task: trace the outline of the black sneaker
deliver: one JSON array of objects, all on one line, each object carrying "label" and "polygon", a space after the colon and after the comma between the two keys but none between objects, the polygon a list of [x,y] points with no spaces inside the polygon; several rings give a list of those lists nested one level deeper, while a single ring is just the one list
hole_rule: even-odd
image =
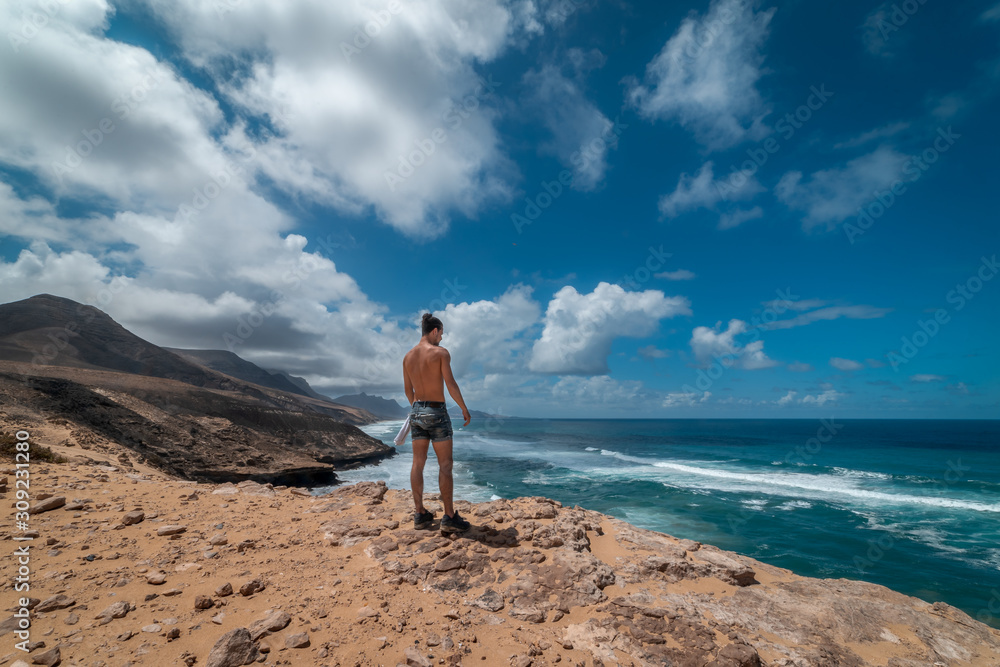
[{"label": "black sneaker", "polygon": [[414,513],[414,529],[424,529],[429,528],[434,518],[433,512],[426,510],[422,513]]},{"label": "black sneaker", "polygon": [[452,533],[465,531],[471,527],[470,523],[459,515],[457,509],[452,517],[450,517],[446,514],[441,518],[440,527],[442,533]]}]

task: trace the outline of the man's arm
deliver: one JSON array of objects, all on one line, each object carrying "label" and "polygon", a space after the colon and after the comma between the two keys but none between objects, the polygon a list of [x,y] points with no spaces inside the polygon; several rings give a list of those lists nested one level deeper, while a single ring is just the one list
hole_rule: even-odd
[{"label": "man's arm", "polygon": [[413,387],[412,382],[408,374],[404,360],[403,370],[404,391],[410,404],[414,403],[415,395],[415,391]]},{"label": "man's arm", "polygon": [[463,426],[467,426],[471,420],[471,416],[467,408],[457,383],[454,379],[450,363],[451,357],[447,349],[441,348],[441,370],[443,379],[450,394],[462,410],[464,421]]}]

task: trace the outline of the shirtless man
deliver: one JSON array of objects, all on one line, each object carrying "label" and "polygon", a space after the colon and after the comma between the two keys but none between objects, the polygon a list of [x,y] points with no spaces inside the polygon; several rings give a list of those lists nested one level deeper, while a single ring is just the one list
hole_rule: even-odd
[{"label": "shirtless man", "polygon": [[433,439],[433,446],[439,466],[439,485],[445,516],[440,520],[441,533],[462,532],[471,526],[453,507],[452,446],[453,430],[445,403],[442,383],[447,386],[450,394],[462,410],[465,427],[472,420],[451,370],[449,351],[439,345],[444,331],[441,321],[427,312],[422,319],[422,338],[403,358],[404,391],[411,405],[410,417],[413,458],[410,479],[415,504],[414,527],[420,529],[429,527],[435,515],[423,507],[423,469],[427,459],[429,442]]}]

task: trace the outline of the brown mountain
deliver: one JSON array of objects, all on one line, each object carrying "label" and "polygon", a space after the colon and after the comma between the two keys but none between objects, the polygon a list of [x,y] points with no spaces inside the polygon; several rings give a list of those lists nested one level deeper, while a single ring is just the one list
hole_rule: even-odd
[{"label": "brown mountain", "polygon": [[299,484],[328,483],[335,478],[333,470],[394,454],[394,450],[356,427],[378,419],[364,410],[255,384],[202,366],[134,335],[98,309],[60,297],[41,295],[0,306],[0,425],[4,430],[59,425],[67,429],[69,444],[109,449],[116,444],[130,449],[136,458],[182,478],[219,481],[251,479],[271,481],[292,480]]},{"label": "brown mountain", "polygon": [[202,366],[248,382],[290,393],[313,397],[297,384],[284,375],[270,372],[250,362],[227,350],[206,350],[167,348],[163,348],[194,364]]},{"label": "brown mountain", "polygon": [[173,379],[197,386],[220,388],[226,379],[186,360],[131,333],[99,309],[61,297],[44,294],[0,306],[0,360],[27,362],[37,366],[58,366],[107,370]]}]

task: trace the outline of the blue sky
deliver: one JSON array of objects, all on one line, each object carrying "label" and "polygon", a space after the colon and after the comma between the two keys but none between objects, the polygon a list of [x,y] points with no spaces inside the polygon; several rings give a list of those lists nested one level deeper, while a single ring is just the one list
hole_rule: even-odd
[{"label": "blue sky", "polygon": [[82,0],[70,4],[14,2],[0,10],[9,29],[0,56],[0,142],[0,296],[6,302],[47,291],[98,306],[147,340],[175,347],[230,349],[260,365],[297,374],[331,395],[366,391],[404,400],[401,355],[420,338],[416,325],[427,308],[442,318],[458,379],[470,408],[530,417],[997,417],[1000,413],[996,335],[1000,298],[996,190],[1000,7],[994,2],[841,3],[504,1],[342,2]]}]

